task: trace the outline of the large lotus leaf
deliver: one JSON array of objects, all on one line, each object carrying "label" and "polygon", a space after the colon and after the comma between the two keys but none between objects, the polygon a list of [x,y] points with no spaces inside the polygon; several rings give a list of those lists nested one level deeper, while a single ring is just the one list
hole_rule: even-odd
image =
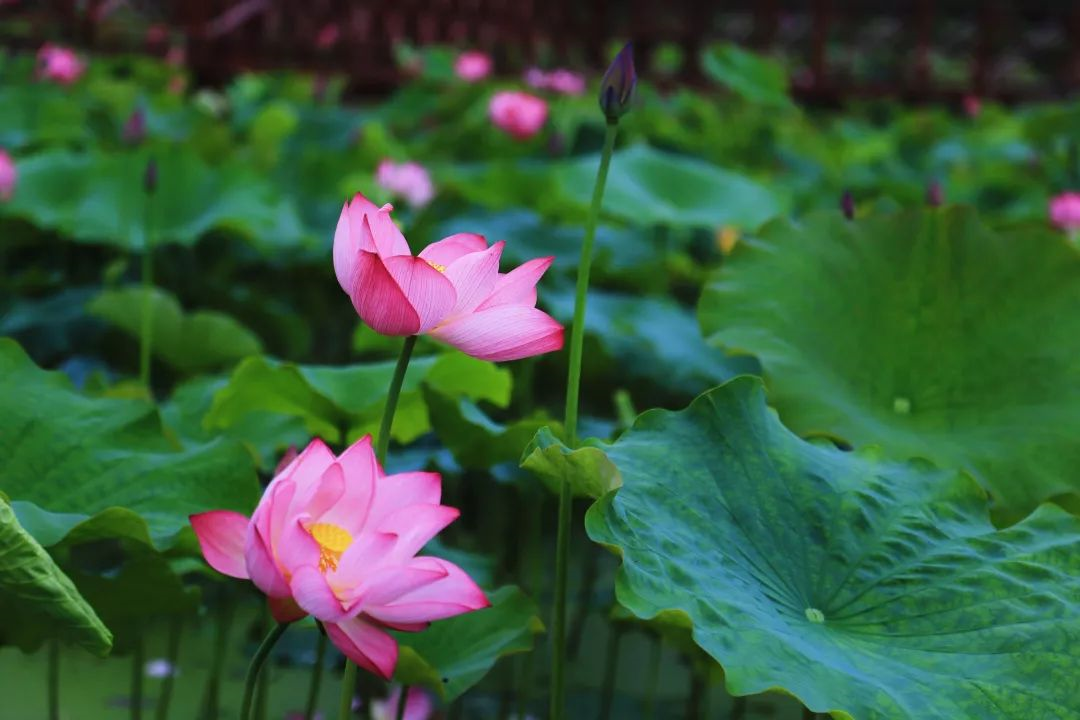
[{"label": "large lotus leaf", "polygon": [[[0,489],[14,501],[26,501],[53,515],[47,524],[54,539],[78,528],[81,523],[119,522],[126,537],[140,534],[160,548],[172,546],[179,532],[188,527],[188,514],[211,509],[228,509],[249,512],[258,495],[258,486],[250,457],[239,443],[225,439],[180,448],[164,434],[156,409],[145,401],[87,397],[74,390],[65,375],[39,370],[15,342],[0,338]],[[128,513],[135,513],[142,529],[131,531]]]},{"label": "large lotus leaf", "polygon": [[491,607],[433,623],[428,629],[416,634],[397,633],[401,649],[395,676],[397,682],[410,685],[423,685],[436,692],[447,702],[451,702],[481,680],[502,656],[532,650],[534,635],[543,631],[536,604],[517,587],[507,586],[489,593]]},{"label": "large lotus leaf", "polygon": [[[603,202],[603,213],[636,225],[716,228],[727,225],[750,229],[756,228],[780,213],[780,203],[769,189],[746,177],[692,157],[670,153],[639,144],[616,152],[613,157]],[[564,162],[557,170],[558,187],[566,204],[583,210],[588,208],[599,162],[597,154]]]},{"label": "large lotus leaf", "polygon": [[655,410],[642,415],[608,452],[623,477],[623,487],[597,501],[585,520],[590,538],[619,551],[623,562],[616,581],[617,600],[639,617],[651,618],[665,611],[683,612],[691,619],[695,641],[725,667],[728,690],[738,696],[780,688],[800,698],[811,710],[859,720],[1080,717],[1080,694],[1075,683],[1080,650],[1080,520],[1053,505],[1044,505],[1018,525],[999,531],[990,522],[985,494],[968,474],[934,469],[924,461],[883,461],[876,452],[853,453],[799,439],[768,409],[760,379],[742,376],[703,395],[682,412]]},{"label": "large lotus leaf", "polygon": [[[151,347],[153,354],[181,372],[190,373],[218,368],[235,362],[247,356],[259,354],[262,349],[258,337],[234,319],[225,314],[211,311],[184,312],[176,298],[168,292],[155,287],[150,290],[149,296],[151,323]],[[103,291],[87,305],[89,312],[115,325],[136,338],[141,336],[144,293],[141,286]]]},{"label": "large lotus leaf", "polygon": [[12,643],[28,650],[36,647],[47,638],[67,639],[98,655],[107,655],[112,645],[112,636],[93,609],[79,593],[75,586],[37,541],[20,525],[10,505],[0,498],[0,645]]},{"label": "large lotus leaf", "polygon": [[[619,372],[633,379],[646,378],[663,387],[693,396],[721,379],[726,379],[743,372],[752,372],[758,368],[752,358],[730,358],[716,348],[711,348],[703,341],[692,311],[670,298],[641,296],[590,289],[585,320],[586,332],[598,342],[617,364]],[[574,306],[574,291],[567,287],[545,291],[540,298],[556,318],[564,322],[571,322]],[[587,355],[586,362],[597,357]]]},{"label": "large lotus leaf", "polygon": [[739,247],[707,287],[700,306],[701,324],[712,343],[755,354],[761,361],[777,407],[785,421],[800,433],[823,432],[838,435],[857,445],[876,443],[897,457],[925,456],[944,466],[967,468],[992,491],[996,518],[1007,521],[1023,516],[1041,500],[1080,490],[1080,306],[1080,256],[1056,234],[1032,226],[1003,235],[986,229],[969,209],[951,208],[900,213],[847,222],[836,212],[810,218],[802,224],[777,223]]},{"label": "large lotus leaf", "polygon": [[[346,366],[302,366],[261,357],[251,357],[239,365],[227,384],[215,395],[212,406],[204,421],[207,428],[229,428],[242,421],[251,413],[272,413],[302,418],[311,433],[335,442],[340,441],[342,428],[348,428],[349,438],[376,431],[382,414],[387,390],[393,375],[395,360]],[[509,372],[492,364],[456,353],[412,359],[406,374],[392,430],[393,438],[405,443],[428,431],[431,426],[420,390],[421,382],[427,382],[449,396],[485,400],[504,407],[509,401],[511,382]]]},{"label": "large lotus leaf", "polygon": [[236,162],[212,168],[182,143],[154,149],[153,156],[158,167],[158,185],[148,214],[142,179],[151,154],[148,150],[119,153],[77,153],[65,150],[50,150],[19,160],[19,188],[11,201],[0,206],[0,212],[25,218],[41,228],[54,229],[80,241],[111,244],[124,249],[142,249],[146,242],[146,221],[149,214],[153,244],[172,242],[191,245],[212,228],[230,228],[261,244],[296,244],[303,236],[298,220],[269,184]]},{"label": "large lotus leaf", "polygon": [[745,50],[731,43],[719,43],[702,53],[702,67],[709,77],[722,84],[741,97],[751,102],[783,109],[793,107],[788,92],[788,78],[784,67],[778,62]]}]

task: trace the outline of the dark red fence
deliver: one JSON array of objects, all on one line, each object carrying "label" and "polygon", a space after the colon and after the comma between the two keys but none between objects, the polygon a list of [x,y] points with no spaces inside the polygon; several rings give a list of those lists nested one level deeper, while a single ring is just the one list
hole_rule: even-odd
[{"label": "dark red fence", "polygon": [[201,82],[218,83],[239,70],[290,67],[348,74],[355,92],[382,92],[401,80],[392,49],[403,40],[419,45],[437,43],[491,51],[500,70],[512,73],[533,62],[602,69],[613,39],[634,39],[641,73],[650,77],[656,51],[671,43],[683,48],[686,60],[670,81],[702,82],[698,53],[714,40],[729,40],[786,57],[795,71],[795,92],[806,99],[827,101],[857,96],[894,96],[910,100],[932,99],[968,93],[1005,99],[1061,96],[1080,89],[1080,1],[1070,0],[594,0],[139,0],[0,0],[0,31],[9,43],[30,44],[58,36],[84,47],[106,52],[140,47],[148,24],[162,24],[186,42],[188,63]]}]

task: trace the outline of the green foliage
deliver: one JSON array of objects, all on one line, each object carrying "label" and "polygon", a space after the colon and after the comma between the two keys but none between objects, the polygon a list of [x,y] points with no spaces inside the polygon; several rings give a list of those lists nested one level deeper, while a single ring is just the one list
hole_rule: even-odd
[{"label": "green foliage", "polygon": [[396,682],[409,685],[422,685],[436,692],[447,702],[453,701],[481,680],[502,656],[532,650],[534,635],[543,631],[543,626],[538,617],[536,604],[515,587],[506,586],[489,593],[491,607],[433,623],[428,629],[416,634],[399,633],[400,655],[394,678]]},{"label": "green foliage", "polygon": [[[151,318],[151,346],[153,354],[181,372],[188,373],[214,369],[231,364],[247,356],[259,354],[262,349],[259,339],[249,330],[227,315],[209,311],[185,313],[174,296],[158,288],[151,288],[149,295]],[[140,286],[104,291],[90,302],[87,309],[92,314],[98,316],[138,339],[141,333],[144,292]]]},{"label": "green foliage", "polygon": [[591,539],[619,551],[623,564],[615,583],[618,600],[636,616],[647,619],[669,610],[688,615],[696,642],[724,666],[728,690],[737,696],[779,688],[798,697],[811,710],[848,718],[1072,717],[1080,713],[1080,701],[1069,678],[1080,659],[1074,639],[1080,627],[1080,520],[1049,504],[1020,523],[1002,531],[989,523],[985,495],[968,476],[918,463],[885,462],[872,452],[855,454],[804,442],[785,428],[767,407],[760,381],[741,377],[702,395],[685,412],[650,411],[607,453],[624,478],[622,488],[601,498],[589,511],[586,524]]},{"label": "green foliage", "polygon": [[548,427],[542,427],[525,448],[521,460],[521,466],[536,474],[553,493],[558,494],[562,482],[569,482],[574,496],[595,499],[621,486],[622,482],[618,469],[610,461],[601,445],[580,447],[573,450],[569,449],[558,440]]},{"label": "green foliage", "polygon": [[[615,152],[612,161],[612,172],[604,195],[603,210],[606,215],[639,226],[703,227],[713,229],[726,225],[754,229],[781,212],[779,201],[769,189],[743,176],[695,158],[662,151],[642,144]],[[557,170],[557,181],[564,204],[583,212],[587,209],[599,156],[588,155],[562,164]]]},{"label": "green foliage", "polygon": [[1080,256],[1057,235],[1031,226],[1000,233],[986,228],[969,209],[951,208],[877,216],[849,223],[837,213],[818,216],[797,225],[780,221],[740,246],[707,287],[700,308],[701,322],[712,343],[756,355],[761,361],[781,417],[800,433],[830,433],[857,445],[878,444],[893,457],[925,456],[944,466],[967,468],[991,491],[996,518],[1013,522],[1043,500],[1080,491],[1080,450],[1075,441],[1080,429],[1080,332],[1073,319],[1080,317]]},{"label": "green foliage", "polygon": [[175,544],[178,534],[188,526],[188,514],[213,508],[250,512],[259,492],[249,456],[238,443],[222,438],[207,443],[182,446],[164,434],[156,409],[145,401],[86,397],[75,391],[66,377],[38,369],[15,342],[0,339],[0,489],[12,500],[28,502],[52,514],[50,536],[61,537],[87,523],[108,533],[134,536],[161,549]]},{"label": "green foliage", "polygon": [[779,109],[788,109],[793,107],[788,91],[788,78],[784,67],[777,62],[745,50],[731,43],[721,43],[713,46],[702,53],[702,66],[708,76],[749,102]]},{"label": "green foliage", "polygon": [[106,655],[112,646],[112,635],[70,580],[35,539],[20,525],[10,505],[0,498],[0,645],[13,644],[25,650],[33,650],[47,639],[52,638],[73,642],[98,655]]}]

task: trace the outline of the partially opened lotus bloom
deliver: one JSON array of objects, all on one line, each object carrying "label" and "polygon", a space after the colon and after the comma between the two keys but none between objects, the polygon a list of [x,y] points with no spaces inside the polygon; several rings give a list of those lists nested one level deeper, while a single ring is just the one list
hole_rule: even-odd
[{"label": "partially opened lotus bloom", "polygon": [[419,631],[434,621],[489,606],[483,591],[457,565],[435,557],[415,556],[424,545],[460,515],[456,509],[441,504],[441,479],[439,474],[422,472],[385,475],[376,460],[369,437],[362,438],[338,457],[317,439],[273,478],[251,518],[232,511],[214,511],[193,515],[190,519],[208,564],[227,576],[251,580],[269,597],[271,612],[280,623],[295,620],[309,613],[322,622],[331,641],[354,663],[386,679],[392,676],[398,657],[397,641],[386,630]]},{"label": "partially opened lotus bloom", "polygon": [[509,361],[557,350],[563,346],[563,326],[537,307],[536,283],[552,263],[553,257],[535,258],[504,274],[498,271],[503,242],[488,246],[483,236],[467,233],[452,235],[428,246],[414,257],[406,240],[391,218],[392,206],[377,207],[360,194],[342,209],[335,234],[333,255],[336,277],[363,321],[379,333],[405,336],[427,334],[474,357],[492,361]]},{"label": "partially opened lotus bloom", "polygon": [[489,104],[489,116],[494,125],[518,140],[525,140],[534,136],[544,125],[548,116],[548,103],[543,99],[522,91],[500,91],[493,95]]},{"label": "partially opened lotus bloom", "polygon": [[39,49],[37,58],[39,65],[38,70],[39,76],[51,81],[65,85],[73,84],[82,76],[85,70],[85,65],[76,53],[71,49],[46,43]]},{"label": "partially opened lotus bloom", "polygon": [[8,153],[4,149],[0,148],[0,201],[5,201],[10,200],[14,193],[17,182],[18,174],[16,166],[14,162]]}]

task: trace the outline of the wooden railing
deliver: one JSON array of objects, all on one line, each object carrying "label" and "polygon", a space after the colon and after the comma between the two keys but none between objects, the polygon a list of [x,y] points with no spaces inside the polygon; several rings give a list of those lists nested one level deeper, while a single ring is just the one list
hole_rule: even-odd
[{"label": "wooden railing", "polygon": [[[806,100],[828,102],[862,96],[890,96],[916,101],[970,93],[1006,99],[1058,97],[1080,90],[1080,2],[1073,0],[536,0],[39,0],[0,3],[0,33],[8,44],[30,45],[57,36],[89,49],[106,52],[142,48],[140,34],[147,23],[162,23],[186,41],[188,64],[201,82],[218,83],[240,70],[289,67],[347,74],[354,92],[385,92],[402,80],[392,50],[402,40],[419,45],[435,43],[483,49],[494,55],[498,70],[513,73],[534,62],[600,70],[604,66],[612,40],[634,39],[641,75],[650,76],[655,51],[670,43],[682,48],[687,60],[671,81],[702,83],[698,53],[712,41],[726,39],[785,57],[794,69],[795,92]],[[319,44],[329,25],[337,27],[337,42]],[[13,17],[30,34],[5,32]]]}]

